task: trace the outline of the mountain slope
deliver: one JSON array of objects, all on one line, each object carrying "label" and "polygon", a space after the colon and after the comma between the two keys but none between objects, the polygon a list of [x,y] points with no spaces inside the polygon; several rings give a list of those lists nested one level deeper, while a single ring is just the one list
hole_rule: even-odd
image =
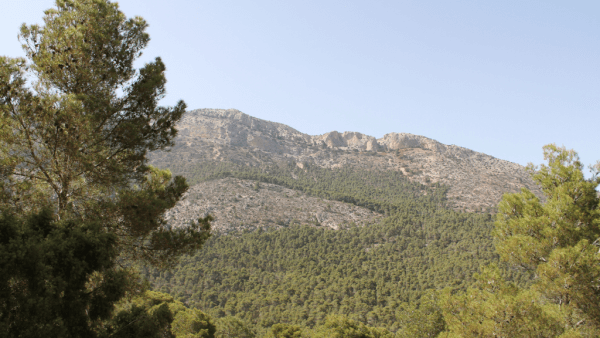
[{"label": "mountain slope", "polygon": [[[231,315],[244,320],[257,332],[263,333],[275,323],[290,323],[312,328],[322,323],[328,314],[342,314],[374,326],[383,326],[395,332],[405,302],[418,303],[425,290],[448,288],[463,290],[471,284],[471,276],[483,265],[498,261],[492,241],[493,216],[487,213],[470,211],[491,211],[505,192],[515,191],[524,186],[539,192],[522,166],[456,146],[448,146],[422,136],[392,133],[380,139],[353,132],[338,133],[310,136],[284,125],[254,118],[235,110],[202,109],[188,113],[178,126],[180,134],[172,151],[151,154],[152,163],[186,176],[192,185],[185,197],[167,216],[173,225],[180,226],[189,220],[208,214],[215,216],[214,235],[198,253],[187,257],[168,271],[148,270],[144,272],[154,288],[173,295],[190,306],[197,307],[217,318]],[[521,285],[530,279],[520,271],[504,269],[505,276]]]},{"label": "mountain slope", "polygon": [[304,134],[286,125],[254,118],[236,110],[200,109],[187,113],[178,125],[179,132],[175,147],[169,152],[157,152],[150,155],[151,163],[161,167],[169,167],[176,173],[192,178],[196,166],[207,162],[214,163],[223,162],[252,167],[264,168],[268,166],[292,163],[301,168],[308,165],[331,169],[342,168],[400,172],[410,181],[423,184],[439,183],[448,187],[447,196],[449,204],[454,209],[468,211],[492,211],[504,192],[517,192],[525,186],[539,195],[540,191],[531,180],[523,166],[464,148],[453,145],[445,145],[427,137],[403,133],[390,133],[379,139],[356,132],[332,132],[315,136]]},{"label": "mountain slope", "polygon": [[209,213],[213,217],[212,228],[219,232],[226,233],[242,229],[253,230],[263,227],[277,228],[303,224],[311,224],[328,227],[334,229],[346,228],[353,225],[362,225],[373,224],[381,221],[382,215],[365,208],[346,203],[309,196],[303,193],[277,185],[233,178],[224,178],[200,183],[191,187],[184,199],[168,212],[166,216],[174,226],[180,226],[196,215],[204,216]]}]

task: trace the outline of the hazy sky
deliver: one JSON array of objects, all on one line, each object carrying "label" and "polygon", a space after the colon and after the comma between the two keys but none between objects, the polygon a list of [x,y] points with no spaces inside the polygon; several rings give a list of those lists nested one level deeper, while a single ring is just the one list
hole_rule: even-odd
[{"label": "hazy sky", "polygon": [[[151,41],[142,58],[142,62],[161,56],[167,67],[168,95],[163,104],[170,105],[180,99],[185,100],[189,108],[235,108],[255,117],[287,124],[302,132],[314,135],[332,131],[357,131],[378,137],[390,132],[405,132],[427,136],[446,144],[455,144],[521,164],[543,162],[541,146],[552,142],[577,150],[585,164],[600,160],[598,129],[600,122],[600,1],[271,1],[121,0],[121,10],[128,16],[143,16],[149,23]],[[54,5],[52,0],[3,0],[0,24],[0,55],[23,56],[17,37],[20,24],[40,22],[44,10]]]}]

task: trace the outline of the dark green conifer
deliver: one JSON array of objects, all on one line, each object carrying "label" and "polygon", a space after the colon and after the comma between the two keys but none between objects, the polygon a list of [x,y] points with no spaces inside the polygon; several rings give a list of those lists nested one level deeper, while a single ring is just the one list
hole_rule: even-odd
[{"label": "dark green conifer", "polygon": [[165,212],[174,206],[188,187],[185,179],[147,165],[147,152],[166,148],[172,144],[176,133],[175,125],[186,110],[182,100],[173,107],[160,107],[157,102],[166,94],[165,66],[159,57],[139,69],[134,69],[134,63],[148,43],[147,24],[141,17],[127,19],[115,3],[105,0],[57,0],[55,8],[45,11],[43,25],[22,25],[19,37],[28,58],[0,57],[0,268],[0,337],[92,337],[103,332],[104,325],[100,323],[112,314],[113,304],[125,294],[139,291],[135,278],[123,264],[128,259],[141,259],[156,266],[170,265],[183,253],[193,252],[209,238],[210,217],[191,222],[189,227],[178,229],[170,228],[164,218]]}]

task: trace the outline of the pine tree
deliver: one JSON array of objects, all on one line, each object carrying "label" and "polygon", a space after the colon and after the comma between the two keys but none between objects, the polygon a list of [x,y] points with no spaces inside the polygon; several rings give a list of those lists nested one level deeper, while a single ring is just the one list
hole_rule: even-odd
[{"label": "pine tree", "polygon": [[160,170],[147,165],[147,152],[170,147],[177,132],[174,126],[186,110],[183,100],[173,107],[159,107],[158,102],[165,94],[165,66],[159,57],[138,70],[132,66],[149,41],[146,22],[139,16],[128,20],[115,3],[105,0],[56,0],[56,7],[46,11],[43,25],[22,26],[20,36],[28,59],[0,57],[0,257],[0,293],[0,336],[26,337],[52,336],[71,337],[91,337],[102,331],[102,322],[111,316],[114,303],[127,293],[139,291],[140,286],[124,262],[139,258],[160,267],[171,264],[182,254],[197,250],[210,235],[210,217],[200,219],[183,228],[170,228],[164,217],[165,212],[174,206],[188,187],[184,177],[173,177],[168,170]]},{"label": "pine tree", "polygon": [[138,70],[132,66],[148,42],[147,24],[140,16],[128,20],[115,3],[104,0],[57,0],[56,7],[45,11],[44,25],[22,26],[20,36],[28,60],[0,57],[0,177],[2,197],[0,204],[3,209],[18,213],[36,212],[51,204],[59,218],[102,219],[108,230],[118,235],[124,252],[136,258],[144,258],[156,264],[168,263],[182,253],[196,249],[205,238],[208,220],[204,220],[184,230],[169,229],[163,217],[165,211],[174,206],[188,187],[183,177],[172,178],[169,172],[155,169],[147,165],[147,152],[170,147],[177,132],[174,126],[185,111],[185,103],[181,101],[173,107],[159,107],[158,102],[165,94],[165,66],[159,57]]},{"label": "pine tree", "polygon": [[103,321],[111,316],[113,304],[136,286],[129,271],[117,268],[115,260],[118,254],[115,235],[101,230],[102,222],[92,221],[77,224],[73,221],[55,221],[51,210],[43,210],[41,213],[24,218],[5,214],[0,215],[0,337],[94,337],[95,331]]},{"label": "pine tree", "polygon": [[537,279],[532,288],[540,294],[542,300],[558,313],[564,326],[569,330],[600,329],[600,256],[598,249],[600,238],[600,213],[597,189],[600,179],[596,174],[591,179],[585,179],[582,165],[576,153],[553,145],[549,145],[544,148],[544,157],[549,163],[538,168],[530,167],[535,173],[532,178],[542,187],[546,200],[544,203],[530,192],[525,190],[520,194],[506,195],[500,204],[495,233],[497,251],[502,259],[513,265],[534,271]]},{"label": "pine tree", "polygon": [[497,269],[485,269],[475,286],[464,293],[449,295],[441,302],[444,315],[449,331],[441,336],[482,337],[502,336],[511,337],[577,337],[598,336],[600,332],[600,253],[600,212],[597,188],[600,180],[597,174],[600,163],[594,167],[594,174],[589,180],[584,177],[582,164],[574,151],[549,145],[544,147],[544,155],[549,164],[536,168],[530,165],[533,178],[541,187],[545,198],[545,202],[526,189],[517,194],[506,194],[500,203],[494,233],[496,247],[501,259],[514,268],[532,272],[535,277],[530,288],[523,290],[502,279]]}]

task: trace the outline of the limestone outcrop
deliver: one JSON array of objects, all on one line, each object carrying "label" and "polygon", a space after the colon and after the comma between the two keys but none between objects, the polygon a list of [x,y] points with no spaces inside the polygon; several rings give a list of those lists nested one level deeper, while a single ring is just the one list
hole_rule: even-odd
[{"label": "limestone outcrop", "polygon": [[275,163],[293,162],[300,167],[310,164],[326,168],[350,167],[359,169],[400,171],[413,181],[428,184],[439,182],[449,187],[448,197],[454,208],[469,211],[489,211],[495,207],[505,192],[519,192],[521,187],[526,187],[537,194],[541,193],[523,166],[455,145],[446,145],[427,137],[405,133],[392,132],[379,139],[356,132],[341,132],[334,131],[321,135],[308,135],[283,124],[255,118],[234,109],[199,109],[186,113],[178,125],[179,133],[171,152],[155,152],[150,155],[151,163],[161,167],[177,168],[174,172],[182,174],[194,164],[209,161],[225,161],[254,166],[262,166]]},{"label": "limestone outcrop", "polygon": [[242,229],[251,230],[262,228],[277,228],[308,224],[336,229],[340,229],[355,225],[362,226],[379,222],[383,216],[367,209],[346,203],[313,197],[296,191],[272,184],[262,183],[257,190],[253,181],[243,180],[232,178],[225,178],[201,183],[191,187],[176,207],[168,211],[166,215],[172,226],[181,226],[198,217],[203,217],[210,213],[213,218],[212,227],[216,232],[227,233]]}]

